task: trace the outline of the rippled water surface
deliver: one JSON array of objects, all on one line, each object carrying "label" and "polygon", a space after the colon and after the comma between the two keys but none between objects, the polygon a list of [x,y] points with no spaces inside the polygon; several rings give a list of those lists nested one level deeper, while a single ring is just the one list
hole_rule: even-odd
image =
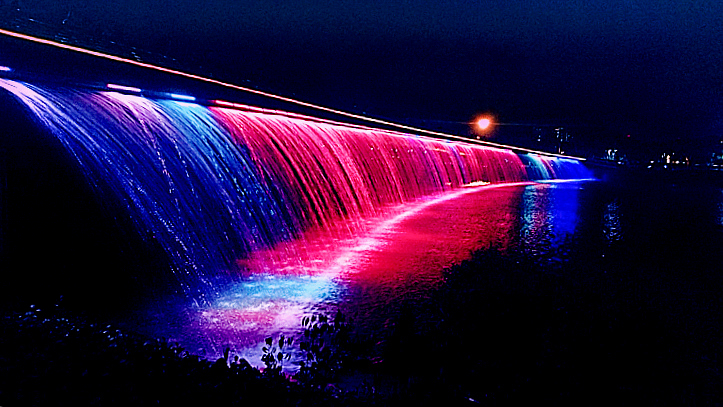
[{"label": "rippled water surface", "polygon": [[288,335],[298,335],[301,317],[317,312],[332,312],[339,307],[357,316],[356,323],[359,328],[373,330],[394,315],[399,306],[407,301],[427,298],[429,292],[444,283],[444,270],[471,258],[477,251],[494,250],[503,253],[525,249],[532,256],[544,256],[555,250],[575,233],[579,222],[579,194],[595,184],[587,182],[475,187],[406,207],[395,208],[388,216],[371,220],[365,225],[349,225],[342,231],[309,232],[300,240],[284,244],[243,261],[248,273],[240,281],[225,288],[210,306],[175,306],[174,311],[153,309],[157,314],[141,317],[133,323],[154,335],[168,337],[215,358],[227,345],[259,365],[263,338],[282,333]]},{"label": "rippled water surface", "polygon": [[[699,183],[692,185],[665,182],[617,185],[599,182],[570,182],[466,189],[458,193],[392,211],[389,216],[333,233],[308,234],[304,239],[283,245],[245,261],[249,273],[223,290],[210,306],[176,305],[169,309],[155,309],[133,318],[134,327],[151,335],[168,337],[185,345],[189,349],[215,358],[227,346],[259,367],[263,339],[280,333],[299,337],[302,316],[339,310],[355,317],[355,329],[381,338],[402,313],[411,311],[422,321],[441,317],[429,312],[441,306],[448,310],[451,304],[435,304],[451,283],[499,302],[498,291],[531,293],[535,296],[549,296],[560,303],[554,307],[564,313],[569,303],[591,302],[604,312],[649,306],[669,330],[686,345],[675,352],[690,352],[693,358],[709,357],[721,337],[717,316],[721,309],[720,245],[723,241],[723,191],[714,185]],[[446,317],[459,319],[458,326],[478,314],[467,306],[485,306],[486,298],[475,298],[472,304],[463,303],[458,314]],[[480,287],[488,274],[494,287]],[[524,319],[524,307],[511,317]],[[565,288],[565,294],[555,294],[558,285]],[[553,281],[552,285],[537,284],[541,281]],[[293,360],[286,368],[295,370]]]}]

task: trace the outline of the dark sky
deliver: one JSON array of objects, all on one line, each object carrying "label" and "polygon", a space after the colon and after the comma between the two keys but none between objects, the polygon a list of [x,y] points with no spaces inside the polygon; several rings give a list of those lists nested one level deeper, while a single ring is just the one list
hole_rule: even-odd
[{"label": "dark sky", "polygon": [[679,146],[709,146],[723,137],[723,2],[678,0],[496,1],[320,1],[125,0],[109,1],[19,1],[24,13],[47,23],[76,27],[100,38],[113,38],[122,43],[178,59],[200,73],[332,107],[415,124],[428,119],[427,127],[441,126],[446,122],[467,122],[478,112],[492,112],[501,123],[567,125],[581,138],[614,139],[628,133],[653,151],[672,143]]}]

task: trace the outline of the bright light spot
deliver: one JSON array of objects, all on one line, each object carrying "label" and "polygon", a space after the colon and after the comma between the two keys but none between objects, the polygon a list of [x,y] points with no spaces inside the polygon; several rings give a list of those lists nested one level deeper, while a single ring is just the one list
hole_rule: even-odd
[{"label": "bright light spot", "polygon": [[195,101],[196,99],[195,97],[186,95],[178,94],[170,94],[171,97],[175,99],[189,101]]},{"label": "bright light spot", "polygon": [[140,88],[126,86],[109,83],[108,85],[107,83],[107,88],[115,90],[130,92],[139,93],[142,91]]},{"label": "bright light spot", "polygon": [[9,72],[13,70],[9,67],[4,66],[0,66],[0,71],[5,72]]},{"label": "bright light spot", "polygon": [[236,104],[234,103],[222,100],[214,100],[213,103],[222,106],[235,107]]},{"label": "bright light spot", "polygon": [[477,125],[480,129],[484,130],[488,128],[491,124],[491,120],[488,118],[482,118],[477,121]]}]

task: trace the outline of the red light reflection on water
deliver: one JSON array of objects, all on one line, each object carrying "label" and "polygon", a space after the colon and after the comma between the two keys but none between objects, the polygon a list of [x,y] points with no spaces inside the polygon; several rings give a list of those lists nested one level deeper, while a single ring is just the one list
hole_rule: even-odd
[{"label": "red light reflection on water", "polygon": [[474,251],[491,247],[504,251],[514,239],[519,222],[519,207],[524,186],[531,183],[510,184],[466,188],[423,202],[393,209],[387,217],[363,223],[350,222],[335,230],[311,231],[299,239],[253,255],[241,263],[247,270],[246,281],[223,294],[212,307],[197,310],[191,313],[192,325],[203,332],[214,352],[220,354],[225,346],[232,345],[237,353],[259,366],[263,338],[277,334],[296,335],[301,318],[317,310],[330,309],[343,302],[362,315],[374,312],[387,304],[412,295],[422,295],[441,281],[444,269],[470,258]]},{"label": "red light reflection on water", "polygon": [[[358,270],[358,261],[371,255],[378,256],[389,252],[391,246],[392,251],[413,251],[425,257],[423,247],[443,241],[453,235],[452,245],[441,253],[451,259],[444,263],[448,266],[469,257],[467,244],[460,244],[458,229],[468,229],[470,222],[474,222],[474,231],[463,232],[479,235],[473,249],[488,247],[497,229],[491,228],[479,218],[480,212],[507,211],[506,203],[485,197],[494,189],[519,187],[534,184],[530,182],[515,183],[469,187],[415,204],[399,206],[388,210],[387,216],[365,221],[348,221],[332,229],[318,229],[307,232],[301,239],[280,244],[269,250],[258,251],[238,262],[251,274],[271,273],[277,275],[310,275],[334,278],[351,273],[368,274],[369,270]],[[461,199],[466,195],[476,195],[484,192],[484,197]],[[443,230],[435,230],[433,225],[442,226]],[[452,254],[461,250],[464,256]],[[465,202],[473,205],[465,206]],[[401,247],[412,244],[407,248]],[[482,246],[476,247],[479,242]]]}]

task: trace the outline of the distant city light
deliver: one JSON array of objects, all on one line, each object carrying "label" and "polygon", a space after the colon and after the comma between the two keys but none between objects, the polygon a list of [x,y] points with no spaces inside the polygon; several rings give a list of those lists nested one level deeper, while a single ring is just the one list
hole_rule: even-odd
[{"label": "distant city light", "polygon": [[110,89],[129,92],[140,93],[142,90],[139,88],[121,85],[119,85],[110,83],[105,86]]},{"label": "distant city light", "polygon": [[3,72],[9,72],[13,70],[9,67],[5,66],[0,66],[0,71]]},{"label": "distant city light", "polygon": [[170,94],[171,97],[178,100],[191,101],[195,101],[196,99],[195,97],[186,95],[178,94]]}]

